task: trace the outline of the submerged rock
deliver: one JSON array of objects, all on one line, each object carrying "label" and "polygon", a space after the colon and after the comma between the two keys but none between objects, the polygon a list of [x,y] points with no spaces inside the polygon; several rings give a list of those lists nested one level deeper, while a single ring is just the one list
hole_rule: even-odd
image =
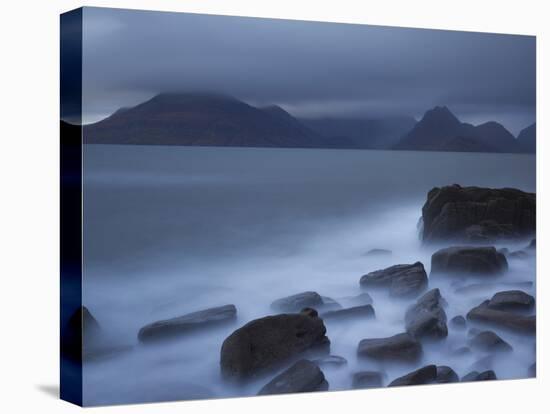
[{"label": "submerged rock", "polygon": [[422,209],[422,219],[423,223],[422,238],[424,242],[431,242],[449,240],[476,242],[491,241],[496,239],[526,237],[536,232],[536,195],[515,189],[495,189],[475,187],[464,187],[454,185],[434,188],[428,193],[426,201]]},{"label": "submerged rock", "polygon": [[445,303],[438,288],[431,290],[418,299],[415,305],[408,309],[405,316],[406,331],[416,339],[440,339],[445,338],[448,334],[447,323],[447,317],[443,307]]},{"label": "submerged rock", "polygon": [[489,308],[509,311],[520,310],[528,311],[534,307],[535,301],[534,297],[520,290],[510,290],[496,293],[491,299],[488,304]]},{"label": "submerged rock", "polygon": [[383,376],[380,372],[374,371],[361,371],[353,374],[352,387],[356,389],[360,389],[373,388],[381,387],[383,383]]},{"label": "submerged rock", "polygon": [[488,323],[500,327],[505,328],[519,332],[534,334],[536,331],[536,315],[529,316],[521,315],[506,311],[490,308],[489,305],[490,301],[486,299],[483,303],[469,311],[466,319],[478,322]]},{"label": "submerged rock", "polygon": [[454,275],[462,276],[466,275],[483,276],[493,276],[503,274],[508,268],[508,264],[505,256],[497,251],[494,247],[466,247],[456,246],[439,250],[432,255],[431,264],[431,275]]},{"label": "submerged rock", "polygon": [[323,373],[317,365],[307,360],[300,360],[294,364],[289,368],[274,378],[259,391],[258,395],[264,395],[323,391],[328,390],[328,384]]},{"label": "submerged rock", "polygon": [[396,297],[415,297],[427,288],[428,280],[423,264],[420,261],[413,264],[405,264],[395,265],[385,269],[375,271],[367,274],[361,277],[360,282],[361,287],[384,288],[389,288],[390,295]]},{"label": "submerged rock", "polygon": [[361,318],[361,319],[368,318],[375,318],[375,313],[372,305],[361,305],[363,306],[358,306],[325,312],[321,316],[324,320],[328,321],[333,320],[349,320]]},{"label": "submerged rock", "polygon": [[348,361],[343,357],[335,355],[329,355],[324,357],[316,359],[311,361],[321,367],[325,366],[328,367],[340,367],[346,365],[347,365]]},{"label": "submerged rock", "polygon": [[306,291],[279,299],[275,301],[271,304],[271,308],[277,311],[291,313],[299,312],[304,308],[308,307],[318,309],[316,310],[325,309],[323,310],[341,308],[341,306],[334,300],[330,298],[321,296],[316,292],[310,291]]},{"label": "submerged rock", "polygon": [[322,319],[318,317],[315,311],[296,314],[285,314],[270,316],[254,320],[233,332],[230,336],[225,339],[222,345],[220,366],[223,374],[229,378],[243,379],[254,376],[266,370],[275,368],[308,351],[328,352],[330,342],[326,336],[326,329]]},{"label": "submerged rock", "polygon": [[505,341],[499,336],[495,333],[491,331],[483,331],[472,338],[469,342],[472,347],[480,350],[488,352],[503,351],[508,352],[513,350],[510,344]]},{"label": "submerged rock", "polygon": [[417,385],[430,384],[435,382],[437,378],[437,367],[434,365],[429,365],[409,373],[392,381],[388,386],[390,387],[394,386],[398,386]]},{"label": "submerged rock", "polygon": [[384,338],[364,339],[360,341],[357,352],[359,357],[366,357],[378,360],[391,360],[398,361],[413,362],[419,359],[422,353],[422,347],[420,343],[407,333],[402,333],[390,337]]},{"label": "submerged rock", "polygon": [[435,382],[438,383],[450,383],[459,382],[459,378],[455,371],[451,368],[447,366],[437,366],[437,372]]},{"label": "submerged rock", "polygon": [[497,378],[495,372],[491,370],[488,370],[481,373],[477,372],[478,371],[473,371],[462,377],[461,382],[483,381],[488,380],[496,380]]},{"label": "submerged rock", "polygon": [[466,320],[463,316],[459,315],[457,315],[450,320],[450,324],[454,327],[458,329],[465,329],[466,327]]},{"label": "submerged rock", "polygon": [[236,318],[236,309],[234,305],[223,305],[225,306],[216,307],[191,313],[175,318],[155,322],[141,328],[138,334],[138,339],[143,342],[146,342],[171,338],[183,335],[200,330],[234,322]]}]

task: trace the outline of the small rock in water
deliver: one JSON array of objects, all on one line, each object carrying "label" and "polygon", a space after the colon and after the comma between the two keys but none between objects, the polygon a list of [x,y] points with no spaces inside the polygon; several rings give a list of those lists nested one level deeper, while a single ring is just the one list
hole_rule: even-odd
[{"label": "small rock in water", "polygon": [[234,322],[236,318],[236,309],[234,305],[226,305],[191,313],[171,319],[158,321],[145,326],[141,328],[138,334],[138,339],[142,342],[146,342],[171,338],[179,336],[200,330]]},{"label": "small rock in water", "polygon": [[493,352],[498,351],[509,352],[513,350],[511,346],[499,336],[495,333],[491,331],[483,331],[472,338],[469,342],[472,347],[479,350],[487,352]]},{"label": "small rock in water", "polygon": [[418,299],[415,305],[408,309],[405,316],[406,331],[416,339],[440,339],[445,338],[448,334],[446,313],[443,309],[445,302],[440,293],[439,288],[431,290]]},{"label": "small rock in water", "polygon": [[358,348],[358,356],[362,357],[366,357],[378,360],[391,360],[398,361],[413,362],[419,359],[422,353],[422,347],[420,343],[407,333],[402,333],[390,337],[384,338],[364,339],[360,341]]},{"label": "small rock in water", "polygon": [[285,314],[269,316],[251,321],[235,331],[224,340],[221,350],[221,359],[220,364],[223,375],[228,378],[243,379],[249,378],[268,370],[277,368],[291,359],[307,352],[329,353],[330,342],[326,336],[326,329],[322,319],[316,316],[316,310],[312,312],[306,312],[298,314]]},{"label": "small rock in water", "polygon": [[394,297],[415,297],[427,288],[428,283],[428,279],[423,265],[420,261],[413,264],[405,264],[395,265],[385,269],[375,271],[367,274],[361,277],[360,282],[361,287],[368,288],[389,288],[390,295]]},{"label": "small rock in water", "polygon": [[494,247],[472,247],[468,246],[464,247],[459,246],[441,249],[434,253],[431,260],[432,265],[431,270],[431,275],[446,276],[495,276],[504,273],[508,268],[508,264],[505,256],[497,251]]},{"label": "small rock in water", "polygon": [[488,323],[500,327],[509,329],[518,332],[533,334],[536,332],[536,315],[529,316],[519,315],[511,312],[490,308],[489,305],[490,301],[486,299],[483,303],[469,311],[466,319],[478,322]]},{"label": "small rock in water", "polygon": [[393,251],[385,249],[380,249],[374,248],[376,249],[372,249],[365,253],[364,256],[372,257],[391,256]]},{"label": "small rock in water", "polygon": [[534,297],[522,291],[518,290],[512,290],[508,291],[504,291],[496,293],[491,299],[488,304],[488,308],[510,311],[519,310],[523,310],[527,311],[532,309],[534,307],[535,301]]},{"label": "small rock in water", "polygon": [[381,387],[383,383],[383,377],[381,373],[376,371],[361,371],[353,374],[352,387],[356,389],[360,389],[373,388]]},{"label": "small rock in water", "polygon": [[346,359],[340,356],[334,355],[331,355],[310,361],[321,367],[325,366],[328,367],[340,367],[345,365],[349,362]]},{"label": "small rock in water", "polygon": [[473,371],[463,377],[462,376],[461,382],[483,381],[488,380],[496,380],[497,378],[493,370],[488,370],[481,373],[477,372],[478,371]]},{"label": "small rock in water", "polygon": [[328,390],[328,384],[323,373],[317,365],[307,360],[300,360],[283,372],[274,378],[259,391],[258,395],[265,395],[322,391]]},{"label": "small rock in water", "polygon": [[451,368],[447,366],[437,366],[437,374],[435,382],[438,383],[450,383],[459,382],[459,378],[455,371]]},{"label": "small rock in water", "polygon": [[390,387],[395,386],[400,386],[417,385],[430,384],[435,382],[437,378],[437,367],[434,365],[429,365],[409,373],[392,381],[388,386]]},{"label": "small rock in water", "polygon": [[466,325],[466,320],[463,316],[459,315],[457,315],[450,320],[450,324],[455,328],[460,329],[465,329]]},{"label": "small rock in water", "polygon": [[342,308],[335,300],[328,297],[321,296],[316,292],[308,291],[278,299],[271,304],[271,308],[280,312],[295,313],[299,312],[304,308],[314,308],[318,310],[322,309],[325,310]]},{"label": "small rock in water", "polygon": [[375,313],[372,305],[361,305],[363,306],[358,306],[325,312],[321,316],[324,320],[328,321],[333,320],[349,320],[361,318],[375,318]]}]

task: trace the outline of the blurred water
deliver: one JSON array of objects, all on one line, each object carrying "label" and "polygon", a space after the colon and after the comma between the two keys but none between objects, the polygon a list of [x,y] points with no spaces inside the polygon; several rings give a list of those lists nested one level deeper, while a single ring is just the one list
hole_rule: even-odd
[{"label": "blurred water", "polygon": [[[269,304],[277,298],[311,289],[336,300],[361,293],[358,279],[365,273],[398,263],[423,262],[429,273],[431,255],[439,246],[422,247],[418,239],[417,224],[427,192],[434,186],[453,184],[519,188],[535,192],[534,155],[322,150],[122,146],[88,145],[84,151],[84,262],[83,301],[97,318],[107,338],[116,345],[130,345],[134,348],[114,357],[87,363],[84,368],[84,401],[89,405],[245,395],[255,395],[268,378],[240,387],[224,384],[219,375],[219,350],[224,338],[249,320],[272,313]],[[376,320],[327,324],[332,354],[344,356],[349,362],[344,368],[323,369],[332,389],[350,389],[352,373],[364,369],[382,369],[386,374],[386,383],[425,363],[450,365],[460,376],[469,373],[471,364],[485,355],[452,356],[450,351],[466,343],[466,331],[451,330],[446,341],[426,347],[423,360],[414,366],[380,365],[355,358],[360,339],[392,335],[404,331],[404,314],[411,301],[398,301],[381,292],[373,292]],[[232,325],[155,346],[140,346],[137,341],[138,328],[153,321],[228,303],[236,304],[239,319]],[[523,378],[535,358],[534,339],[494,330],[514,346],[514,355],[495,360],[494,368],[499,378]],[[430,287],[440,287],[449,305],[446,311],[449,318],[464,313],[504,287],[492,286],[462,295],[443,281],[430,281]],[[535,281],[535,259],[510,261],[510,271],[500,281]],[[391,257],[366,257],[362,254],[375,247],[393,250]],[[514,250],[525,246],[523,242],[508,247]],[[535,288],[523,289],[534,295]]]}]

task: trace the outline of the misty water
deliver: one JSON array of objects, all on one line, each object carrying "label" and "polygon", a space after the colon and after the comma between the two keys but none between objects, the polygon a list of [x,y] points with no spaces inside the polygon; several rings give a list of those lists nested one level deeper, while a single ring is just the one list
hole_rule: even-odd
[{"label": "misty water", "polygon": [[[275,299],[305,291],[316,291],[346,305],[346,298],[360,294],[359,279],[363,274],[395,264],[422,261],[429,275],[431,254],[441,246],[421,246],[417,226],[427,192],[434,186],[453,184],[516,188],[535,192],[535,158],[531,155],[377,151],[169,147],[89,145],[84,148],[84,263],[83,302],[97,319],[107,342],[116,347],[129,346],[107,357],[95,359],[84,364],[84,402],[89,405],[183,399],[255,395],[277,372],[243,385],[228,384],[221,379],[219,364],[221,342],[232,332],[252,319],[275,313],[269,307]],[[386,384],[399,376],[430,363],[450,366],[463,377],[485,353],[453,356],[452,351],[467,344],[468,332],[449,327],[449,336],[441,342],[425,345],[422,360],[412,365],[382,364],[356,358],[357,346],[361,339],[383,337],[404,332],[404,313],[413,300],[393,300],[383,291],[371,291],[376,318],[346,322],[326,322],[332,354],[347,358],[346,367],[322,368],[332,390],[351,389],[352,373],[362,370],[383,370]],[[147,323],[225,304],[237,306],[236,323],[153,345],[139,345],[136,332]],[[510,270],[503,276],[484,282],[497,283],[462,293],[445,280],[430,280],[430,288],[439,287],[448,304],[445,310],[449,319],[463,314],[498,291],[510,289],[509,283],[532,281],[534,286],[521,289],[535,295],[535,256],[520,260],[509,260]],[[514,347],[514,353],[495,358],[492,367],[499,379],[527,377],[527,369],[535,360],[535,338],[491,328]],[[368,257],[363,254],[374,248],[390,249],[394,254],[386,257]],[[513,245],[506,243],[496,245],[514,250],[524,248],[528,241],[522,240]]]}]

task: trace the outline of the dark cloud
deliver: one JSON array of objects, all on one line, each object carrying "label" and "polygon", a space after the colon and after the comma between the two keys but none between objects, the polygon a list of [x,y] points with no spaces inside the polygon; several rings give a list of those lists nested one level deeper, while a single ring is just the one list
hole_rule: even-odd
[{"label": "dark cloud", "polygon": [[278,103],[301,117],[333,114],[355,116],[375,116],[393,113],[409,114],[417,117],[434,105],[447,105],[465,120],[498,120],[515,132],[535,119],[535,37],[526,36],[474,33],[311,22],[90,8],[85,8],[84,15],[84,89],[85,117],[89,120],[104,116],[123,106],[132,105],[162,91],[204,90],[228,93],[253,104]]}]

